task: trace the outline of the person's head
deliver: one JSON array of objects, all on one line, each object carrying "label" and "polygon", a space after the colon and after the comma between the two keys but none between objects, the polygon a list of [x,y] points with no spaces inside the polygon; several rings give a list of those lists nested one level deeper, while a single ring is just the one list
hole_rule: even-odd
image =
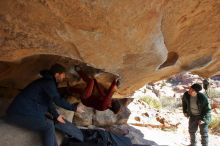
[{"label": "person's head", "polygon": [[119,113],[119,112],[121,109],[121,105],[118,100],[112,100],[112,104],[110,108],[109,109],[115,114]]},{"label": "person's head", "polygon": [[206,91],[209,87],[209,83],[207,79],[204,79],[203,82],[203,87]]},{"label": "person's head", "polygon": [[64,66],[61,65],[56,63],[57,64],[52,65],[50,69],[49,70],[52,75],[53,75],[56,80],[56,82],[62,82],[65,78],[65,74],[66,70]]},{"label": "person's head", "polygon": [[196,96],[198,92],[202,90],[202,86],[196,83],[192,85],[189,89],[188,93],[192,96]]}]

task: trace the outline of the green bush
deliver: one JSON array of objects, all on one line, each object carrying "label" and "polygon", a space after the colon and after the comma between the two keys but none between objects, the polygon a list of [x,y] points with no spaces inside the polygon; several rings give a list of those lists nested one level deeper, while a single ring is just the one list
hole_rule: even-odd
[{"label": "green bush", "polygon": [[211,132],[218,134],[220,134],[220,117],[213,117],[213,118],[210,124],[209,125],[210,130],[211,128]]},{"label": "green bush", "polygon": [[162,107],[160,102],[157,100],[147,96],[143,96],[145,97],[140,97],[140,101],[141,100],[147,104],[151,107],[157,109],[161,109],[161,107]]},{"label": "green bush", "polygon": [[164,108],[169,108],[174,107],[176,102],[174,97],[170,97],[164,96],[160,98],[161,104],[163,109]]},{"label": "green bush", "polygon": [[172,110],[182,106],[182,101],[178,99],[174,98],[176,97],[162,96],[160,99],[160,100],[162,107],[163,108]]}]

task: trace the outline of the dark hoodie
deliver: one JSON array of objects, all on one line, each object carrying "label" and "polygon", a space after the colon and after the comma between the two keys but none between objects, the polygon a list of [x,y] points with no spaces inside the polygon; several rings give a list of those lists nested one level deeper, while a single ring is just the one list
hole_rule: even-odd
[{"label": "dark hoodie", "polygon": [[54,103],[58,106],[59,106],[68,110],[75,111],[77,106],[70,104],[67,102],[62,98],[60,96],[57,90],[57,86],[56,82],[54,78],[50,73],[49,71],[43,71],[42,73],[41,71],[42,78],[36,80],[31,83],[26,87],[25,87],[23,91],[16,96],[13,101],[10,105],[7,111],[7,114],[12,115],[30,116],[40,118],[45,118],[45,113],[50,112],[56,119],[59,115],[54,107]]}]

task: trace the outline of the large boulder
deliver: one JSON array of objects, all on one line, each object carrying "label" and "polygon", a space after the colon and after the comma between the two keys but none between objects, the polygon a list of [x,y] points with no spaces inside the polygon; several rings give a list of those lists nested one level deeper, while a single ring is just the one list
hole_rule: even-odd
[{"label": "large boulder", "polygon": [[[103,69],[108,73],[119,74],[122,78],[122,85],[120,91],[120,95],[129,95],[146,83],[166,78],[174,74],[184,71],[193,71],[198,74],[207,77],[219,73],[219,68],[220,24],[219,1],[213,0],[196,0],[190,1],[174,0],[150,0],[128,1],[123,0],[95,1],[83,0],[85,1],[71,0],[54,1],[50,0],[0,0],[0,67],[0,85],[7,87],[22,88],[29,82],[37,77],[38,71],[43,68],[48,67],[55,62],[60,62],[67,65],[70,61],[72,65],[78,63],[86,63],[96,68]],[[61,56],[68,58],[64,59],[60,59]]]},{"label": "large boulder", "polygon": [[[7,123],[3,120],[0,120],[0,140],[0,145],[3,146],[38,146],[42,145],[42,141],[40,137],[40,134],[29,130],[25,129],[12,125],[11,125]],[[61,142],[62,137],[60,133],[57,134],[58,143],[60,144]]]},{"label": "large boulder", "polygon": [[127,107],[128,104],[134,100],[131,98],[124,98],[122,99],[118,99],[121,105],[121,109],[119,113],[115,114],[110,110],[108,109],[104,111],[99,111],[89,107],[85,108],[85,112],[83,113],[75,113],[73,119],[73,123],[74,123],[79,126],[88,126],[93,125],[99,127],[108,127],[113,125],[117,125],[126,124],[131,113],[131,112]]},{"label": "large boulder", "polygon": [[[220,12],[219,1],[215,0],[159,0],[140,0],[136,1],[114,0],[97,1],[85,0],[82,1],[76,0],[0,0],[0,87],[5,92],[10,93],[11,90],[21,90],[31,81],[39,77],[38,74],[41,69],[49,68],[53,63],[58,62],[70,68],[77,64],[83,65],[88,70],[105,69],[99,80],[106,87],[118,73],[121,77],[121,85],[119,91],[114,95],[118,97],[128,96],[147,83],[157,81],[178,73],[188,71],[207,77],[220,73],[219,66],[220,48]],[[10,94],[5,98],[14,97],[14,95]],[[1,102],[5,95],[0,95]],[[12,101],[8,98],[7,102]],[[1,109],[5,110],[6,106]]]}]

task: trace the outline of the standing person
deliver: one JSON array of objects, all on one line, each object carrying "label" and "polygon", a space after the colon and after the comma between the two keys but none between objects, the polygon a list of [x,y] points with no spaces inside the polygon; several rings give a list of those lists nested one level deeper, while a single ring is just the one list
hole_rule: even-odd
[{"label": "standing person", "polygon": [[40,132],[43,140],[43,146],[58,146],[55,135],[55,131],[54,122],[46,117],[46,113],[51,113],[56,120],[61,125],[58,127],[62,127],[66,123],[69,127],[69,123],[65,120],[63,115],[59,115],[54,106],[54,102],[58,106],[59,106],[68,110],[74,111],[83,112],[83,107],[81,104],[77,105],[71,104],[62,99],[59,94],[57,90],[57,84],[63,81],[65,77],[65,69],[62,65],[58,64],[54,64],[50,69],[45,71],[41,72],[42,77],[34,81],[24,88],[21,93],[16,96],[13,101],[10,105],[7,111],[7,116],[6,118],[9,123],[15,124],[22,127],[39,132]]},{"label": "standing person", "polygon": [[201,140],[201,142],[202,146],[208,146],[208,124],[210,123],[211,119],[211,110],[210,105],[208,101],[208,99],[204,94],[200,92],[198,92],[202,90],[202,86],[196,83],[192,85],[187,92],[185,92],[182,99],[182,103],[184,116],[189,117],[189,123],[188,130],[190,135],[190,139],[191,145],[189,146],[196,146],[196,133],[198,129],[198,127],[200,128]]}]

